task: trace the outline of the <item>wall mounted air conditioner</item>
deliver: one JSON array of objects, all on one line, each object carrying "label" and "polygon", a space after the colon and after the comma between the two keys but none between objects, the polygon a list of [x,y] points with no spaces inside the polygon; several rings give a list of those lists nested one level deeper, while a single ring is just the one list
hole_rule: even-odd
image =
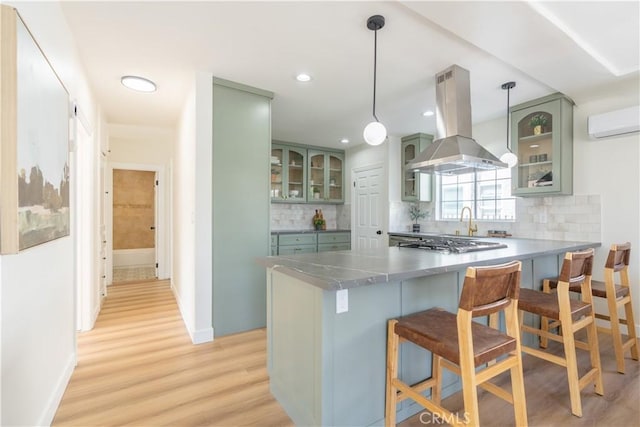
[{"label": "wall mounted air conditioner", "polygon": [[640,106],[635,106],[606,113],[594,115],[588,117],[588,133],[591,138],[602,138],[632,133],[640,131]]}]

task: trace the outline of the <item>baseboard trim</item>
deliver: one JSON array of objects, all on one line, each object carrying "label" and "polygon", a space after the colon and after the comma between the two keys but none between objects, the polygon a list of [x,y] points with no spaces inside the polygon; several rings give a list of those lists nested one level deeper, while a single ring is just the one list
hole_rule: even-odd
[{"label": "baseboard trim", "polygon": [[211,327],[194,331],[190,328],[188,318],[185,313],[182,302],[179,295],[176,290],[172,282],[171,289],[178,306],[185,328],[190,337],[193,344],[200,344],[212,341],[214,337],[213,328]]},{"label": "baseboard trim", "polygon": [[75,350],[74,350],[62,372],[57,384],[41,417],[37,425],[44,426],[50,426],[54,418],[67,386],[70,380],[77,363]]},{"label": "baseboard trim", "polygon": [[213,341],[214,337],[214,331],[212,327],[196,330],[192,335],[190,333],[193,344],[200,344]]}]

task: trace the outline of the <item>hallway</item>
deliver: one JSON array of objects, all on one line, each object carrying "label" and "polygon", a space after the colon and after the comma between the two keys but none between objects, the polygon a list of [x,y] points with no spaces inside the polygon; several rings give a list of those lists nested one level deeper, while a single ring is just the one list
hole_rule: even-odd
[{"label": "hallway", "polygon": [[292,425],[290,420],[269,392],[265,362],[266,358],[266,342],[264,329],[219,338],[209,344],[193,345],[186,331],[168,281],[147,282],[112,285],[107,298],[93,330],[78,335],[78,363],[53,421],[53,426],[110,426],[133,425],[141,426],[176,425],[182,426],[199,425]]}]

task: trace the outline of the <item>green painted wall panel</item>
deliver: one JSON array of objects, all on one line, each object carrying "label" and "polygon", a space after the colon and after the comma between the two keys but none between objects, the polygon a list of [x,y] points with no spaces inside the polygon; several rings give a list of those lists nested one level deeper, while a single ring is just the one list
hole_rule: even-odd
[{"label": "green painted wall panel", "polygon": [[269,199],[268,184],[271,133],[270,98],[249,90],[242,90],[240,85],[233,86],[213,84],[213,178],[213,319],[214,335],[219,336],[266,326],[265,270],[255,263],[255,258],[270,255],[269,212]]}]

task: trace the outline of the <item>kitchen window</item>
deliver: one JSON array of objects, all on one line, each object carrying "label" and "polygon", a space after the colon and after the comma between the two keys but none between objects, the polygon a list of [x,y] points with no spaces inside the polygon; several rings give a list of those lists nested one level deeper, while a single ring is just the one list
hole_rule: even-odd
[{"label": "kitchen window", "polygon": [[515,198],[511,196],[511,168],[492,170],[459,175],[437,175],[437,220],[459,220],[461,211],[464,206],[470,207],[473,212],[473,219],[489,221],[515,221]]}]

